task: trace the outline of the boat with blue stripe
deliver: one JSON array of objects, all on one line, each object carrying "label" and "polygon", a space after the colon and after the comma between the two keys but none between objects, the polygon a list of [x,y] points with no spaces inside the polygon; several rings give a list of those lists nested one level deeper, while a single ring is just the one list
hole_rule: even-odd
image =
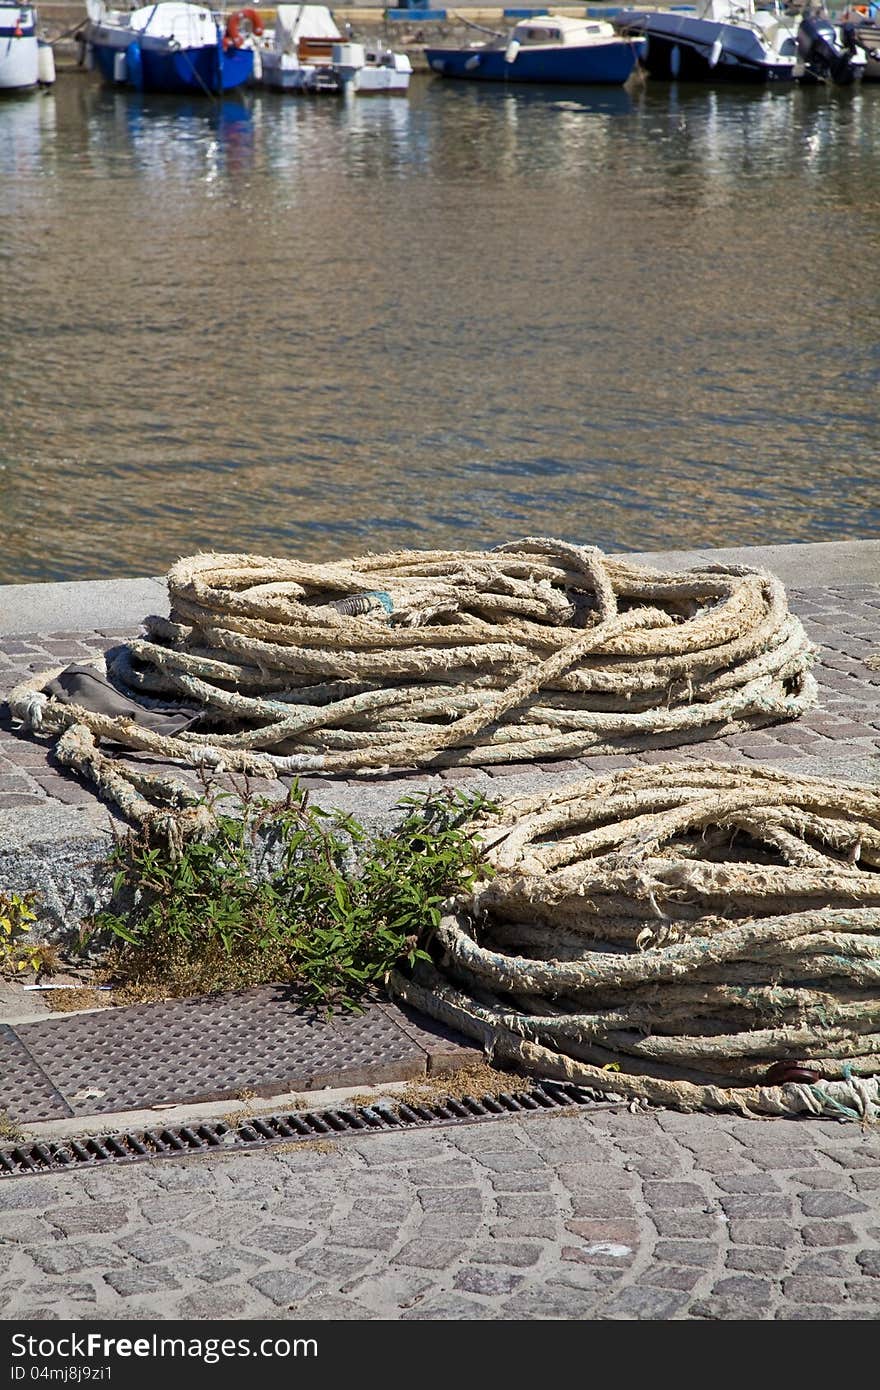
[{"label": "boat with blue stripe", "polygon": [[0,93],[20,93],[35,90],[38,85],[49,86],[55,79],[54,61],[51,46],[38,35],[38,16],[33,6],[7,3],[0,0]]},{"label": "boat with blue stripe", "polygon": [[148,93],[202,94],[214,96],[241,86],[252,77],[254,55],[252,47],[238,45],[218,22],[213,13],[205,7],[176,0],[165,0],[127,12],[108,9],[102,0],[87,0],[89,18],[84,33],[87,65],[97,69],[105,81]]},{"label": "boat with blue stripe", "polygon": [[544,14],[521,19],[507,34],[495,34],[492,39],[462,48],[425,48],[425,55],[430,69],[441,76],[481,81],[568,85],[595,84],[622,85],[632,75],[644,48],[644,40],[622,38],[608,22]]}]

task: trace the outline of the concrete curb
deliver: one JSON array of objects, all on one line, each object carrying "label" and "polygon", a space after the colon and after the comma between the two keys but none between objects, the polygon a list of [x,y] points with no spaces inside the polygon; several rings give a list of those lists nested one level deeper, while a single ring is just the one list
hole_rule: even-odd
[{"label": "concrete curb", "polygon": [[[168,604],[164,578],[137,577],[121,579],[0,586],[0,636],[88,629],[98,631],[137,627],[150,612],[167,616]],[[880,582],[880,540],[854,540],[798,544],[626,553],[627,560],[659,568],[681,569],[703,564],[742,564],[771,569],[786,585],[834,585]]]}]

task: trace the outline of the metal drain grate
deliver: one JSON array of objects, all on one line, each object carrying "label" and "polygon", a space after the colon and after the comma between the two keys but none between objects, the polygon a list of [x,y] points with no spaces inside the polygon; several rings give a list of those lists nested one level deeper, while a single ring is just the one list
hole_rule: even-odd
[{"label": "metal drain grate", "polygon": [[0,1179],[117,1163],[126,1163],[231,1150],[245,1150],[283,1143],[476,1122],[511,1115],[589,1105],[608,1098],[575,1085],[543,1081],[526,1090],[477,1097],[447,1098],[434,1104],[391,1103],[253,1117],[234,1124],[221,1121],[138,1130],[55,1141],[37,1141],[0,1147]]}]

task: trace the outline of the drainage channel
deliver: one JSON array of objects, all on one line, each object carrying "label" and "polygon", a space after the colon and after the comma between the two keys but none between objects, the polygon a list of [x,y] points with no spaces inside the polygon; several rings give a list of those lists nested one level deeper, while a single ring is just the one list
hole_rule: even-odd
[{"label": "drainage channel", "polygon": [[248,1118],[234,1125],[223,1120],[136,1130],[55,1141],[32,1141],[0,1147],[0,1179],[105,1165],[219,1152],[250,1150],[282,1143],[333,1139],[355,1134],[408,1130],[479,1122],[505,1116],[588,1106],[607,1101],[607,1097],[571,1084],[543,1081],[527,1089],[477,1097],[448,1098],[433,1104],[382,1103]]}]

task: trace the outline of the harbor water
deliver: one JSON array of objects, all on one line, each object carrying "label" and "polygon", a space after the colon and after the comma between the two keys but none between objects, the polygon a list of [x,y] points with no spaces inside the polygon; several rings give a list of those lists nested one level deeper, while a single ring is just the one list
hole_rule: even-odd
[{"label": "harbor water", "polygon": [[623,551],[880,536],[880,301],[880,88],[755,90],[646,83],[634,91],[479,87],[417,76],[406,99],[282,98],[259,93],[191,104],[103,89],[92,76],[67,73],[51,92],[0,103],[0,516],[0,583],[161,573],[178,555],[206,548],[294,554],[313,561],[387,547],[481,547],[526,534],[551,534]]}]

